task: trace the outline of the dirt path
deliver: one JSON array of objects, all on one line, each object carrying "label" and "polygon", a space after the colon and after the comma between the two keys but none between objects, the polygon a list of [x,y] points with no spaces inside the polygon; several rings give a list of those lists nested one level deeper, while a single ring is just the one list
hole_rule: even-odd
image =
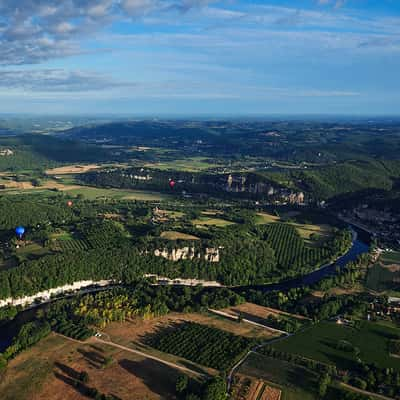
[{"label": "dirt path", "polygon": [[[261,324],[251,320],[242,318],[244,319],[241,320],[245,323],[251,324],[268,330],[272,332],[281,334],[282,335],[289,335],[289,333],[285,331],[270,327],[266,325]],[[212,309],[208,309],[210,312],[215,314],[221,316],[237,321],[239,318],[239,316],[230,314],[222,311]]]},{"label": "dirt path", "polygon": [[[284,335],[283,335],[270,340],[264,343],[262,343],[256,346],[250,350],[244,355],[242,359],[241,359],[233,366],[228,375],[227,380],[227,392],[229,393],[232,383],[233,376],[241,365],[244,363],[251,354],[261,354],[257,352],[257,350],[267,345],[269,345],[276,342],[284,340],[292,336],[293,334],[286,333],[288,334]],[[394,399],[390,399],[388,400],[392,400]]]},{"label": "dirt path", "polygon": [[350,391],[355,392],[369,396],[370,396],[373,398],[384,400],[394,400],[393,398],[384,396],[379,394],[374,393],[360,389],[350,385],[344,383],[340,383],[340,385]]},{"label": "dirt path", "polygon": [[89,340],[102,343],[116,348],[136,354],[145,358],[151,359],[183,372],[188,373],[194,375],[198,377],[204,377],[205,375],[191,369],[179,365],[148,354],[119,344],[109,341],[101,339],[97,337],[93,337]]}]

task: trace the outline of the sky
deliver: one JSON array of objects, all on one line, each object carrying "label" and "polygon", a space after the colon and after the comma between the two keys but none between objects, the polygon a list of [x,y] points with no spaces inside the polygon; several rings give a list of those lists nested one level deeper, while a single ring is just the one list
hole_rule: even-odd
[{"label": "sky", "polygon": [[394,0],[88,0],[0,0],[0,113],[73,114],[114,114],[163,116],[170,115],[191,116],[200,115],[219,116],[325,114],[348,115],[400,115],[400,0]]}]

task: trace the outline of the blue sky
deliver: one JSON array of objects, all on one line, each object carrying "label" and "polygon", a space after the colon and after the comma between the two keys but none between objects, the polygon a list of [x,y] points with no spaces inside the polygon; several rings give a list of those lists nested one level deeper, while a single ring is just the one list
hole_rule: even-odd
[{"label": "blue sky", "polygon": [[55,114],[88,113],[92,114],[167,115],[227,115],[314,114],[400,115],[400,0],[223,0],[0,0],[0,112]]}]

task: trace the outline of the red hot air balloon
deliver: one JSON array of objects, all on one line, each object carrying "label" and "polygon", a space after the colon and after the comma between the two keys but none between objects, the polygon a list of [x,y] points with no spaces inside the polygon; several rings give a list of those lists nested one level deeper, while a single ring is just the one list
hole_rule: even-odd
[{"label": "red hot air balloon", "polygon": [[173,189],[176,183],[174,180],[170,180],[169,183],[170,188]]},{"label": "red hot air balloon", "polygon": [[69,207],[72,207],[73,203],[70,199],[67,203],[68,208]]}]

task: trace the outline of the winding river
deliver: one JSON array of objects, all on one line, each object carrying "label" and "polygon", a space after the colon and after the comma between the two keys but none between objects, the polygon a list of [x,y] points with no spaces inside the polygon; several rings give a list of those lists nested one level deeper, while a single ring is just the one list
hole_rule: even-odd
[{"label": "winding river", "polygon": [[283,291],[304,286],[312,285],[329,276],[335,275],[338,269],[343,269],[350,261],[356,261],[359,256],[369,251],[369,246],[366,240],[360,239],[360,230],[352,226],[353,240],[351,248],[349,249],[347,253],[340,257],[333,263],[323,266],[316,270],[300,277],[283,282],[273,284],[244,286],[236,287],[235,290],[239,291],[245,289],[253,289],[265,292],[277,291]]},{"label": "winding river", "polygon": [[[322,267],[301,277],[283,282],[275,284],[240,286],[234,288],[235,291],[240,291],[246,289],[251,289],[260,290],[265,292],[269,292],[277,290],[282,291],[290,289],[314,284],[328,276],[334,275],[338,269],[344,268],[347,263],[356,260],[360,254],[367,253],[369,249],[368,240],[360,237],[362,233],[358,228],[352,226],[353,234],[353,240],[352,245],[348,252],[339,258],[333,263]],[[34,318],[38,308],[42,307],[46,307],[46,304],[42,304],[21,312],[17,316],[14,320],[0,326],[0,353],[10,344],[12,339],[23,324]],[[101,289],[97,288],[86,290],[87,292],[107,289],[107,285]],[[82,291],[76,293],[82,294]]]}]

